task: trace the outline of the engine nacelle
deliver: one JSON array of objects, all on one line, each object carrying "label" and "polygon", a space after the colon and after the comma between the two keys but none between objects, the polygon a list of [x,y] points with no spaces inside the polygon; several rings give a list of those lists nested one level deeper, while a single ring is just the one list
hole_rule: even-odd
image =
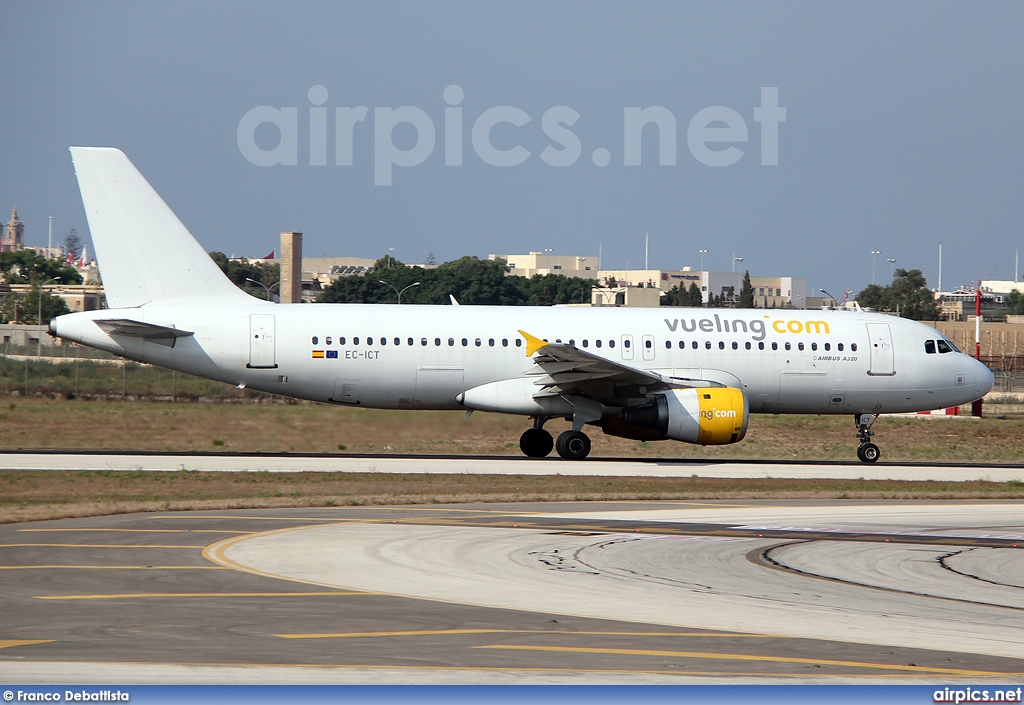
[{"label": "engine nacelle", "polygon": [[744,437],[748,425],[749,411],[744,394],[740,389],[729,387],[674,389],[658,395],[651,403],[624,408],[622,416],[604,419],[601,426],[606,434],[639,440],[658,440],[669,439],[704,445],[720,445],[738,442]]}]

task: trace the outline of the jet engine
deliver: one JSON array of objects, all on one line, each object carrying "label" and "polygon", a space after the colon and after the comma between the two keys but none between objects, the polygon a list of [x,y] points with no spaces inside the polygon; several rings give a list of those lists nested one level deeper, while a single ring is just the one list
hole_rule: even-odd
[{"label": "jet engine", "polygon": [[660,440],[669,439],[703,445],[721,445],[739,442],[744,436],[748,426],[749,411],[745,396],[740,389],[729,387],[673,389],[659,394],[649,403],[626,407],[621,416],[604,418],[600,424],[606,434],[638,440]]}]

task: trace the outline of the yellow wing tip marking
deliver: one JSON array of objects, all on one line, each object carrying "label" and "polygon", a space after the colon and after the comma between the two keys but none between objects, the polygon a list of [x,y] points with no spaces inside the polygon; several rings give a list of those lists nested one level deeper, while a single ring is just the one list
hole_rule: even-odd
[{"label": "yellow wing tip marking", "polygon": [[532,357],[535,352],[546,345],[547,343],[543,340],[529,334],[522,330],[519,330],[519,332],[526,342],[526,357]]}]

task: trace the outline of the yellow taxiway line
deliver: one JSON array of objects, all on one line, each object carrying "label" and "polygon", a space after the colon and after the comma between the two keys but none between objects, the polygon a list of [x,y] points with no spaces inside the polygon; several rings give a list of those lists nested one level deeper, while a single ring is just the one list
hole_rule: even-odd
[{"label": "yellow taxiway line", "polygon": [[695,652],[601,648],[513,645],[486,645],[472,648],[485,649],[600,654],[623,656],[647,656],[663,658],[716,659],[723,660],[816,665],[827,665],[853,668],[977,677],[995,677],[1018,676],[1022,674],[945,668],[902,665],[895,664],[891,665],[866,662],[792,657],[750,655],[723,653]]},{"label": "yellow taxiway line", "polygon": [[20,646],[38,644],[47,643],[51,643],[56,640],[0,640],[0,649],[2,649]]}]

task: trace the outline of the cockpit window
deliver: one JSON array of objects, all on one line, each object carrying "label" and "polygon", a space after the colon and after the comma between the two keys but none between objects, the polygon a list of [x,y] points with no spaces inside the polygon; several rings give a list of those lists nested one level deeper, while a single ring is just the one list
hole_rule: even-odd
[{"label": "cockpit window", "polygon": [[936,350],[935,341],[933,340],[927,340],[924,344],[925,352],[928,354],[935,354]]},{"label": "cockpit window", "polygon": [[948,353],[954,352],[954,351],[950,344],[941,339],[937,341],[938,352],[943,354]]},{"label": "cockpit window", "polygon": [[947,339],[944,339],[944,342],[951,348],[953,352],[962,353],[962,351],[951,341]]}]

